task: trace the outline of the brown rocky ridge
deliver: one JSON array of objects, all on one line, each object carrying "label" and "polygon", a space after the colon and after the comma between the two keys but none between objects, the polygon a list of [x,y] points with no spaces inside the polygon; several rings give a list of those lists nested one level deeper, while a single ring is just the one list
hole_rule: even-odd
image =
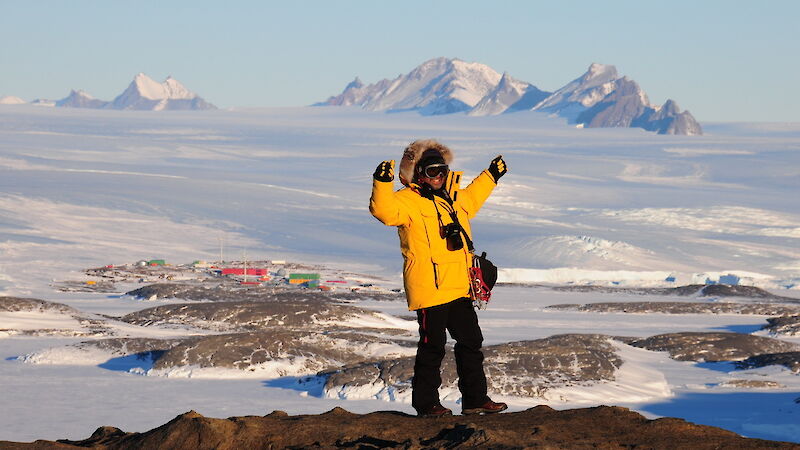
[{"label": "brown rocky ridge", "polygon": [[673,359],[681,361],[698,361],[703,362],[738,361],[759,355],[800,351],[800,346],[795,344],[775,339],[738,333],[722,332],[681,332],[664,334],[643,338],[625,339],[626,343],[633,346],[653,351],[667,351]]},{"label": "brown rocky ridge", "polygon": [[681,419],[665,418],[650,420],[625,408],[604,406],[558,411],[546,406],[538,406],[525,411],[483,416],[455,416],[440,418],[420,418],[394,411],[354,414],[338,407],[319,415],[290,416],[280,410],[265,416],[232,417],[227,419],[207,418],[193,411],[181,415],[166,424],[143,433],[128,433],[110,426],[98,428],[90,438],[79,441],[36,441],[32,443],[0,442],[0,449],[61,449],[84,448],[107,449],[221,449],[250,449],[311,448],[324,449],[347,448],[371,449],[384,448],[418,449],[437,448],[485,448],[612,449],[625,448],[648,449],[677,448],[708,449],[731,448],[741,449],[772,448],[800,449],[799,444],[746,438],[719,428],[694,424]]}]

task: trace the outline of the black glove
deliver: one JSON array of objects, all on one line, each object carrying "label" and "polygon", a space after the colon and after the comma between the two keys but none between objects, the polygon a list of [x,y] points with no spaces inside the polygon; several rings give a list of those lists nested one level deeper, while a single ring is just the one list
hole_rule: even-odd
[{"label": "black glove", "polygon": [[389,161],[384,161],[378,165],[373,175],[373,178],[378,181],[385,182],[391,182],[394,178],[394,167],[395,163],[394,159]]},{"label": "black glove", "polygon": [[496,184],[500,178],[507,173],[507,167],[505,162],[502,157],[502,155],[498,155],[495,159],[492,160],[488,169],[494,180]]}]

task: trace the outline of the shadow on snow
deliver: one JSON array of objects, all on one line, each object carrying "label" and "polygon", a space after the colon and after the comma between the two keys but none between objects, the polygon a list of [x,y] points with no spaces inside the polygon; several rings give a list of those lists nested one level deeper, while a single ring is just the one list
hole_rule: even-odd
[{"label": "shadow on snow", "polygon": [[119,371],[140,374],[145,374],[148,370],[152,369],[154,364],[165,352],[163,351],[151,351],[113,358],[97,366],[101,368],[112,371]]},{"label": "shadow on snow", "polygon": [[719,427],[730,430],[747,437],[795,442],[800,444],[800,392],[718,392],[712,393],[685,393],[661,402],[637,407],[638,411],[669,417],[679,417],[694,423]]},{"label": "shadow on snow", "polygon": [[265,387],[287,389],[307,393],[308,396],[319,398],[324,398],[324,387],[327,377],[317,376],[313,376],[291,377],[290,376],[267,380],[262,382]]}]

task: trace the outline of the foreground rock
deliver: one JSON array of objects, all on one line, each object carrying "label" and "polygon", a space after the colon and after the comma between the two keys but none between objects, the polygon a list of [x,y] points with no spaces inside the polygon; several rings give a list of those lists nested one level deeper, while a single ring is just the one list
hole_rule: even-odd
[{"label": "foreground rock", "polygon": [[488,416],[458,416],[435,419],[422,419],[391,410],[360,415],[337,408],[320,415],[291,416],[279,411],[263,417],[252,416],[223,419],[207,418],[193,411],[181,415],[164,425],[143,433],[126,433],[114,427],[101,427],[88,439],[81,441],[37,441],[29,444],[0,441],[0,447],[7,449],[59,449],[78,448],[133,449],[192,449],[353,448],[401,448],[410,449],[433,448],[598,448],[603,449],[634,448],[751,449],[775,448],[798,449],[800,445],[790,443],[746,438],[719,428],[694,424],[675,418],[648,419],[625,408],[604,406],[589,408],[557,411],[545,406],[539,406],[525,411]]},{"label": "foreground rock", "polygon": [[[509,343],[485,347],[483,351],[485,358],[484,364],[490,392],[503,395],[546,398],[546,392],[553,387],[585,385],[614,379],[615,372],[624,362],[617,353],[610,336],[571,334],[554,336],[542,339]],[[328,396],[353,398],[390,397],[410,395],[411,379],[413,375],[414,357],[369,362],[322,374],[327,376],[325,391]],[[442,365],[442,387],[446,390],[457,391],[457,376],[452,351],[448,350]]]},{"label": "foreground rock", "polygon": [[564,310],[575,310],[584,312],[624,313],[645,314],[653,313],[672,314],[732,314],[777,316],[800,313],[800,306],[779,305],[766,303],[733,303],[711,302],[598,302],[586,304],[561,304],[548,306],[547,309]]},{"label": "foreground rock", "polygon": [[671,358],[681,361],[717,362],[724,361],[737,361],[744,360],[753,356],[800,350],[800,346],[790,343],[770,338],[737,333],[711,332],[683,332],[658,335],[642,339],[629,339],[625,342],[633,346],[653,351],[668,351]]}]

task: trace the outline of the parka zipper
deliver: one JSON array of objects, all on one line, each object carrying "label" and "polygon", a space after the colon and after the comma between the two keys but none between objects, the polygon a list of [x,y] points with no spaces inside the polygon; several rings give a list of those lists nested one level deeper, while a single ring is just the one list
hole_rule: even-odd
[{"label": "parka zipper", "polygon": [[436,289],[439,289],[438,276],[437,264],[432,262],[434,274],[434,281]]}]

